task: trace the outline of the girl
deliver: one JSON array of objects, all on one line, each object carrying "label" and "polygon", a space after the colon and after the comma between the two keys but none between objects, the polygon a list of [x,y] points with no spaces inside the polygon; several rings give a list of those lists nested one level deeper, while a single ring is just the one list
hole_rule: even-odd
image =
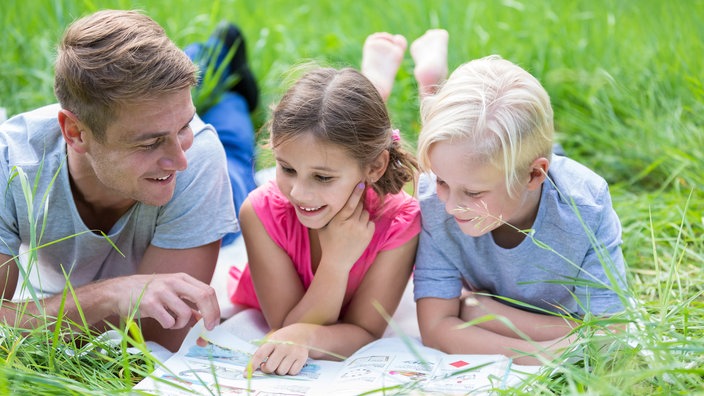
[{"label": "girl", "polygon": [[327,359],[349,355],[362,346],[382,336],[387,324],[376,305],[391,316],[395,310],[411,275],[420,227],[419,208],[416,200],[402,190],[405,184],[415,179],[416,163],[411,153],[402,149],[398,131],[392,129],[384,101],[373,84],[360,73],[352,69],[321,68],[307,73],[286,93],[274,111],[269,125],[270,141],[276,162],[276,180],[258,188],[246,198],[239,214],[249,262],[242,274],[233,266],[231,276],[239,282],[230,295],[233,303],[260,309],[271,329],[266,342],[254,353],[252,368],[281,375],[299,373],[308,358]]}]

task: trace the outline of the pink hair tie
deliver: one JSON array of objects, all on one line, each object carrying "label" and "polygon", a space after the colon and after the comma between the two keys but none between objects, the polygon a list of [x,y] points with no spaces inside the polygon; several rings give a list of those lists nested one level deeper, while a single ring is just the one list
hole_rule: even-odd
[{"label": "pink hair tie", "polygon": [[392,129],[392,139],[395,143],[396,142],[400,141],[401,137],[400,135],[400,131],[397,129]]}]

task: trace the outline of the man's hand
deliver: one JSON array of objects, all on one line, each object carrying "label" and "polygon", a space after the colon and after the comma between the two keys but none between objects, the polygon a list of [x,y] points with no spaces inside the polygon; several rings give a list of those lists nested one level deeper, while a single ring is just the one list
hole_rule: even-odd
[{"label": "man's hand", "polygon": [[116,298],[115,313],[123,317],[129,316],[137,306],[140,317],[144,318],[149,317],[154,319],[165,329],[180,329],[193,324],[202,317],[206,328],[209,330],[215,327],[220,322],[220,311],[215,291],[212,287],[184,273],[166,274],[134,275],[122,278],[116,290],[123,295]]}]

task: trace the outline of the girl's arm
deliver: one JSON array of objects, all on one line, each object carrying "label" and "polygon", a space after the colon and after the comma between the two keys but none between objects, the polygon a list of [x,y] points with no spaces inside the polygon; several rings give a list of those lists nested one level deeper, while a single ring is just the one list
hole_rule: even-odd
[{"label": "girl's arm", "polygon": [[542,359],[553,359],[560,349],[567,347],[572,342],[572,338],[564,338],[570,327],[566,327],[563,336],[548,340],[540,341],[531,341],[505,335],[500,332],[495,332],[491,327],[487,328],[478,325],[466,327],[461,326],[467,322],[460,317],[462,311],[463,299],[456,299],[422,298],[417,301],[417,309],[419,326],[423,343],[428,346],[453,354],[501,354],[513,358],[517,364],[533,365],[542,364]]},{"label": "girl's arm", "polygon": [[418,243],[418,236],[414,236],[402,245],[392,250],[380,252],[364,277],[359,287],[354,295],[342,320],[343,322],[353,324],[365,330],[376,339],[382,336],[388,324],[382,313],[392,316],[396,310],[410,278],[415,259],[415,254]]},{"label": "girl's arm", "polygon": [[289,256],[269,236],[247,198],[240,209],[240,220],[247,250],[251,275],[262,311],[270,327],[276,329],[295,323],[329,324],[336,323],[339,319],[347,286],[349,271],[369,244],[374,232],[374,223],[369,220],[369,214],[363,207],[364,184],[353,190],[347,203],[323,230],[311,230],[311,240],[315,240],[314,234],[319,235],[322,254],[313,279],[306,291]]},{"label": "girl's arm", "polygon": [[345,205],[323,229],[309,230],[311,242],[319,241],[321,253],[319,263],[313,263],[315,269],[313,278],[302,298],[293,308],[284,320],[283,326],[302,322],[316,324],[333,324],[339,321],[348,283],[350,270],[367,248],[374,234],[375,224],[369,219],[369,213],[365,210],[363,197],[365,190],[365,185],[361,182],[352,191]]},{"label": "girl's arm", "polygon": [[388,324],[376,306],[376,302],[387,315],[392,316],[398,305],[408,282],[413,265],[418,237],[414,237],[403,245],[395,249],[379,253],[350,302],[346,313],[339,323],[328,325],[318,325],[302,323],[292,324],[274,332],[267,337],[268,342],[259,348],[251,361],[252,367],[268,373],[287,374],[295,375],[299,372],[308,357],[319,359],[335,359],[341,357],[347,357],[366,344],[382,336]]},{"label": "girl's arm", "polygon": [[270,328],[275,329],[282,327],[285,318],[304,294],[305,290],[291,260],[284,250],[273,241],[259,219],[248,197],[242,204],[239,215],[239,219],[246,248],[250,271],[259,304],[266,321]]}]

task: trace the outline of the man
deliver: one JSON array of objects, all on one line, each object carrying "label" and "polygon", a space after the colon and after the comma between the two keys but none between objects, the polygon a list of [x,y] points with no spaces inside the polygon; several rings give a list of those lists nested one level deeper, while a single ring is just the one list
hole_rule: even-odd
[{"label": "man", "polygon": [[[4,279],[0,317],[7,324],[20,327],[37,327],[56,317],[62,309],[65,320],[100,326],[107,320],[113,323],[131,315],[140,318],[143,336],[175,351],[195,319],[202,317],[208,329],[219,323],[220,313],[214,290],[209,286],[223,235],[238,231],[224,150],[214,129],[197,118],[189,90],[197,83],[197,66],[165,36],[163,29],[149,17],[133,11],[101,11],[76,21],[68,28],[60,45],[56,62],[55,93],[60,103],[19,115],[0,125],[0,182],[4,198],[0,214],[0,279]],[[31,195],[22,187],[24,178],[34,190]],[[31,296],[29,303],[18,301]]]}]

